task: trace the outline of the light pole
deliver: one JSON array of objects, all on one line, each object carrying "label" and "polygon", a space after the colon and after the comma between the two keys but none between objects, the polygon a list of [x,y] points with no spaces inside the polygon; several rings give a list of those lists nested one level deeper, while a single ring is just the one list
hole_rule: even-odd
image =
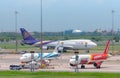
[{"label": "light pole", "polygon": [[34,72],[35,66],[34,68],[35,64],[34,61],[35,63],[34,58],[34,51],[30,51],[31,55],[31,67],[30,68],[31,72]]},{"label": "light pole", "polygon": [[41,21],[40,19],[41,25],[40,24],[41,31],[40,35],[41,43],[40,47],[41,51],[41,67],[42,65],[42,0],[41,1],[41,16],[40,14],[41,18]]},{"label": "light pole", "polygon": [[113,42],[114,38],[114,12],[116,11],[112,10],[111,13],[112,11],[112,52],[114,55],[114,40]]},{"label": "light pole", "polygon": [[79,52],[77,51],[73,52],[75,53],[75,63],[76,65],[75,72],[78,72],[78,61],[79,55],[78,57]]},{"label": "light pole", "polygon": [[16,54],[18,50],[18,46],[17,37],[17,16],[18,12],[16,10],[15,12],[15,32],[16,32],[15,36],[16,44],[15,42],[16,46],[16,50],[15,52]]}]

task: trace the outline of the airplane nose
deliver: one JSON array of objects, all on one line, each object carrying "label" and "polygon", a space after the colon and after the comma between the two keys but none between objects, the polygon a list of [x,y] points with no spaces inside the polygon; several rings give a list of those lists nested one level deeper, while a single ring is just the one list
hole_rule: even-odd
[{"label": "airplane nose", "polygon": [[20,61],[25,62],[25,58],[23,56],[22,58],[21,56]]},{"label": "airplane nose", "polygon": [[69,63],[71,64],[75,64],[75,59],[70,59]]},{"label": "airplane nose", "polygon": [[92,47],[96,47],[97,45],[97,44],[93,42],[90,44],[94,46]]},{"label": "airplane nose", "polygon": [[92,44],[96,47],[98,45],[95,43]]},{"label": "airplane nose", "polygon": [[23,59],[23,57],[20,57],[20,61],[24,60]]}]

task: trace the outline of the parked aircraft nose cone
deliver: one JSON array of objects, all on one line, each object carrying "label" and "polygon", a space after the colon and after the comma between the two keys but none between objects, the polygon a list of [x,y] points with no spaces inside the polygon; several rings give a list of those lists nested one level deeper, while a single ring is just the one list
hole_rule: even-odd
[{"label": "parked aircraft nose cone", "polygon": [[97,44],[95,43],[92,43],[96,48]]},{"label": "parked aircraft nose cone", "polygon": [[25,62],[25,58],[24,57],[20,57],[20,61],[23,62]]},{"label": "parked aircraft nose cone", "polygon": [[75,59],[70,59],[69,62],[72,66],[72,63],[74,65],[75,63]]},{"label": "parked aircraft nose cone", "polygon": [[90,43],[91,47],[96,47],[98,45],[96,43],[92,42]]},{"label": "parked aircraft nose cone", "polygon": [[24,60],[23,59],[23,57],[20,57],[20,61]]}]

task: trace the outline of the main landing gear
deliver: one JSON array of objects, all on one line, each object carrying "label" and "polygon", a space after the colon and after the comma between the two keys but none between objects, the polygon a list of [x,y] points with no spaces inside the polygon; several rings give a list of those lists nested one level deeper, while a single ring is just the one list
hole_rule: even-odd
[{"label": "main landing gear", "polygon": [[85,69],[85,65],[82,64],[81,67],[81,69]]},{"label": "main landing gear", "polygon": [[96,63],[92,64],[98,69],[102,68],[101,67],[101,62]]}]

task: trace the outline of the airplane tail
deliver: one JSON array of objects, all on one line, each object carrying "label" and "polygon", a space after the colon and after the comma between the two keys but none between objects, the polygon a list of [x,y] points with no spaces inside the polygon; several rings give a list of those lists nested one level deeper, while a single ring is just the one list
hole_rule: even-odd
[{"label": "airplane tail", "polygon": [[24,28],[20,28],[20,29],[23,39],[22,43],[31,45],[34,44],[34,43],[40,41],[38,40],[37,40],[31,36],[28,32],[28,30],[27,32]]},{"label": "airplane tail", "polygon": [[107,54],[110,46],[110,40],[108,40],[108,42],[106,44],[106,48],[105,48],[103,53],[106,54]]}]

